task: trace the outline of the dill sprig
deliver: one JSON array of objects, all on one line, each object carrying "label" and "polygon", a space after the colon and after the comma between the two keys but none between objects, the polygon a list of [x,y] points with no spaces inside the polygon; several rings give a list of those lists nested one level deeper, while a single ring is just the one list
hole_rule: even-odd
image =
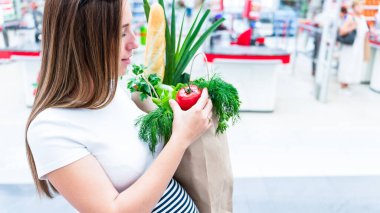
[{"label": "dill sprig", "polygon": [[139,127],[139,132],[138,134],[140,139],[145,142],[148,143],[150,151],[153,153],[155,152],[155,149],[158,143],[162,141],[166,144],[169,140],[171,136],[172,132],[173,114],[172,110],[159,106],[157,109],[144,116],[140,116],[137,120],[135,125]]},{"label": "dill sprig", "polygon": [[208,81],[204,80],[206,79],[201,78],[191,83],[203,89],[207,87],[213,106],[214,115],[218,118],[218,126],[216,132],[217,134],[224,133],[229,126],[228,123],[231,120],[234,125],[239,118],[239,110],[241,103],[238,93],[237,89],[232,85],[222,80],[219,75],[215,75]]}]

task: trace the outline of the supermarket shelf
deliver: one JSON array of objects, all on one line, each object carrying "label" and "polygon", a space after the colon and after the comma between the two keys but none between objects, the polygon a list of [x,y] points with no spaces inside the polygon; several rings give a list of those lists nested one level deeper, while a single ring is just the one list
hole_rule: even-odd
[{"label": "supermarket shelf", "polygon": [[362,7],[364,8],[362,9],[367,10],[378,10],[378,6],[376,5],[366,5]]},{"label": "supermarket shelf", "polygon": [[367,21],[370,26],[373,26],[375,21],[375,16],[378,11],[379,6],[380,2],[380,0],[365,0],[364,3],[363,7],[364,11],[364,16],[365,16]]},{"label": "supermarket shelf", "polygon": [[366,17],[366,20],[369,21],[375,21],[375,17]]}]

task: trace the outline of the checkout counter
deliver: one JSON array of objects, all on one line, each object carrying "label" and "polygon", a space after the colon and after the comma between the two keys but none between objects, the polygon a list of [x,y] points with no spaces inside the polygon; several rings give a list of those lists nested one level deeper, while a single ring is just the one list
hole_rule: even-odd
[{"label": "checkout counter", "polygon": [[379,30],[376,34],[376,32],[370,34],[369,43],[370,43],[371,51],[371,57],[370,61],[368,65],[368,69],[372,71],[371,83],[370,84],[370,89],[376,92],[380,93],[380,34]]},{"label": "checkout counter", "polygon": [[223,46],[215,45],[215,46],[204,49],[208,62],[213,63],[214,71],[222,76],[224,80],[234,85],[238,91],[242,102],[241,107],[241,111],[254,112],[273,112],[275,109],[275,105],[277,85],[277,74],[284,66],[290,62],[290,53],[287,52],[281,49],[275,49],[262,46],[243,46],[235,45]]},{"label": "checkout counter", "polygon": [[[223,46],[216,45],[211,48],[207,48],[203,50],[206,54],[207,59],[209,63],[213,63],[215,71],[221,74],[226,81],[236,86],[242,101],[241,110],[244,111],[267,112],[273,112],[275,108],[277,78],[277,74],[284,66],[290,62],[290,53],[280,49],[275,49],[262,46],[243,46],[235,45]],[[17,64],[23,71],[25,97],[26,106],[31,107],[34,101],[34,94],[37,86],[36,82],[41,64],[40,45],[37,44],[33,45],[27,45],[23,47],[16,47],[5,49],[0,49],[0,60],[8,60],[22,62]],[[136,63],[142,62],[141,60],[143,51],[137,51],[133,61]]]},{"label": "checkout counter", "polygon": [[0,49],[0,61],[15,61],[20,62],[17,64],[18,68],[22,70],[23,76],[24,88],[23,88],[25,96],[25,103],[27,107],[31,107],[34,102],[34,98],[37,86],[37,79],[39,71],[41,64],[41,59],[40,52],[41,48],[39,44],[32,44],[28,45],[25,45],[21,47],[13,47],[4,49]]}]

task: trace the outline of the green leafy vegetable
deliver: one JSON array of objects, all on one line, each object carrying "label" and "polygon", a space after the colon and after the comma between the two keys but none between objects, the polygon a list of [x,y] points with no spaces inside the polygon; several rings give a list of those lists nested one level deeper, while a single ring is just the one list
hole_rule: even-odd
[{"label": "green leafy vegetable", "polygon": [[171,136],[172,132],[173,112],[169,109],[162,107],[158,107],[157,109],[144,116],[139,117],[135,125],[139,127],[139,138],[143,141],[148,143],[151,152],[154,153],[157,144],[162,141],[165,143],[168,142]]},{"label": "green leafy vegetable", "polygon": [[146,67],[142,65],[138,66],[139,65],[132,65],[132,73],[137,76],[128,80],[127,88],[132,92],[141,92],[140,96],[141,100],[145,100],[148,96],[150,96],[154,98],[159,98],[158,96],[153,89],[153,88],[161,86],[160,85],[161,79],[159,78],[157,74],[150,74],[147,79],[144,75],[144,70],[146,70]]},{"label": "green leafy vegetable", "polygon": [[228,127],[228,121],[232,120],[232,124],[235,124],[239,117],[239,110],[241,103],[239,97],[238,92],[234,86],[224,81],[218,76],[214,75],[210,81],[205,81],[207,80],[201,78],[191,83],[196,85],[200,88],[205,88],[207,87],[211,100],[213,104],[213,110],[218,119],[218,125],[216,133],[224,133]]},{"label": "green leafy vegetable", "polygon": [[[157,84],[155,87],[161,99],[156,98],[152,98],[154,102],[158,107],[156,110],[138,118],[136,124],[139,128],[139,138],[148,143],[151,151],[155,152],[156,145],[161,141],[167,143],[170,138],[172,133],[173,113],[169,104],[169,100],[175,98],[178,91],[182,88],[187,86],[186,84],[178,83],[175,88],[171,86],[161,84]],[[216,134],[224,133],[228,127],[228,122],[231,121],[233,125],[239,118],[239,109],[241,103],[236,88],[224,81],[219,76],[215,75],[208,81],[202,78],[190,83],[202,89],[204,88],[208,88],[209,93],[213,106],[214,115],[218,118],[218,126],[216,130]]]}]

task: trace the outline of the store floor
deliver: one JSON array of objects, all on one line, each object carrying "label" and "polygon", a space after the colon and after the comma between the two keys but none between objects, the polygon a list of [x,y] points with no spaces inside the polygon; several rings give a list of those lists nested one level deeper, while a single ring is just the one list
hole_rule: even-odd
[{"label": "store floor", "polygon": [[[313,95],[313,79],[309,76],[310,64],[307,58],[297,61],[295,74],[291,75],[290,66],[279,73],[276,109],[274,113],[242,113],[240,122],[228,131],[232,163],[235,179],[235,189],[234,204],[236,212],[301,212],[380,212],[378,200],[380,200],[380,156],[380,94],[370,91],[367,84],[353,87],[351,95],[340,93],[335,78],[331,79],[329,98],[326,104],[316,101]],[[53,202],[39,201],[35,196],[26,161],[24,147],[24,125],[30,109],[25,107],[22,71],[17,63],[0,64],[0,199],[0,212],[70,212],[71,210],[61,198]]]}]

